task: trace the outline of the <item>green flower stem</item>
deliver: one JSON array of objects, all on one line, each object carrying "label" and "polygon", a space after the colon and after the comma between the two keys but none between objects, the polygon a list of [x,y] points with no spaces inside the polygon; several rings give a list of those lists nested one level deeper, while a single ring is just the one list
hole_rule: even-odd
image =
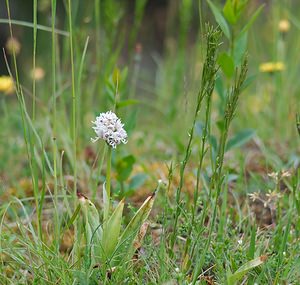
[{"label": "green flower stem", "polygon": [[107,201],[107,205],[108,206],[104,207],[104,221],[107,221],[109,213],[110,203],[110,196],[111,180],[110,182],[111,174],[111,165],[112,153],[112,149],[109,145],[108,149],[107,158],[106,181],[106,187]]}]

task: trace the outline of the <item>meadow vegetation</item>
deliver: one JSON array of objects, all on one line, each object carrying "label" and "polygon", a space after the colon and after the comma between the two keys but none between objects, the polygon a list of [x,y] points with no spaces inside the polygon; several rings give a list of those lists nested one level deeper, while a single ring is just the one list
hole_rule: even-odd
[{"label": "meadow vegetation", "polygon": [[300,87],[299,74],[300,22],[297,16],[300,12],[296,1],[200,0],[150,1],[145,0],[127,1],[104,0],[82,1],[32,0],[31,19],[14,17],[26,4],[11,0],[2,0],[5,12],[0,21],[0,27],[8,35],[0,57],[4,67],[0,75],[1,141],[0,154],[0,284],[229,284],[300,284]]}]

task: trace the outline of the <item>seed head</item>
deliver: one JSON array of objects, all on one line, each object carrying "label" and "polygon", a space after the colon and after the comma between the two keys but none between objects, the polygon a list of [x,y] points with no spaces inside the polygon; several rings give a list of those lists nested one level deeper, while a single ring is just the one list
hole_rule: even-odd
[{"label": "seed head", "polygon": [[123,129],[124,123],[123,125],[121,121],[116,115],[116,114],[111,111],[109,111],[105,113],[100,113],[100,114],[96,119],[96,120],[91,122],[96,126],[93,126],[93,128],[96,133],[96,138],[91,140],[93,141],[91,142],[95,142],[99,139],[103,139],[110,146],[114,148],[121,143],[127,144],[127,132]]}]

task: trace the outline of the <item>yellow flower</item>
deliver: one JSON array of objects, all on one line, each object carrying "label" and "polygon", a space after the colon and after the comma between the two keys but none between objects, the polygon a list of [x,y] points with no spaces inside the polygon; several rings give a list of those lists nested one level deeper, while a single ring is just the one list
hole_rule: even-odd
[{"label": "yellow flower", "polygon": [[285,33],[289,31],[290,27],[290,22],[288,20],[284,19],[280,20],[280,21],[278,25],[278,28],[280,32]]},{"label": "yellow flower", "polygon": [[285,66],[283,62],[268,62],[260,64],[259,68],[260,72],[272,73],[273,72],[281,71],[285,70]]},{"label": "yellow flower", "polygon": [[6,94],[12,94],[14,91],[14,83],[12,78],[8,76],[0,76],[0,92],[4,92]]}]

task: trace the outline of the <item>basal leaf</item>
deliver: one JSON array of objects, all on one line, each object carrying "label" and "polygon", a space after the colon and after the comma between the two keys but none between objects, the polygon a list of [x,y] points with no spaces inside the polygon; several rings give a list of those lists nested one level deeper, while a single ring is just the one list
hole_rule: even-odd
[{"label": "basal leaf", "polygon": [[95,251],[99,252],[99,248],[100,249],[103,231],[101,226],[100,221],[99,213],[94,204],[86,197],[80,193],[76,194],[78,195],[79,202],[81,206],[80,208],[83,214],[84,220],[85,235],[86,237],[87,247],[92,250],[90,251],[95,254]]},{"label": "basal leaf", "polygon": [[124,259],[124,257],[126,257],[131,258],[134,252],[134,248],[133,243],[137,236],[139,232],[141,227],[144,223],[148,217],[151,211],[155,198],[155,191],[152,195],[147,198],[139,209],[129,223],[122,234],[119,241],[117,251],[118,249],[117,256],[119,256],[119,261]]},{"label": "basal leaf", "polygon": [[103,249],[103,262],[104,262],[110,258],[111,258],[117,244],[120,233],[122,219],[122,215],[124,206],[124,200],[121,200],[116,208],[110,217],[108,221],[104,224],[103,229],[102,247]]}]

